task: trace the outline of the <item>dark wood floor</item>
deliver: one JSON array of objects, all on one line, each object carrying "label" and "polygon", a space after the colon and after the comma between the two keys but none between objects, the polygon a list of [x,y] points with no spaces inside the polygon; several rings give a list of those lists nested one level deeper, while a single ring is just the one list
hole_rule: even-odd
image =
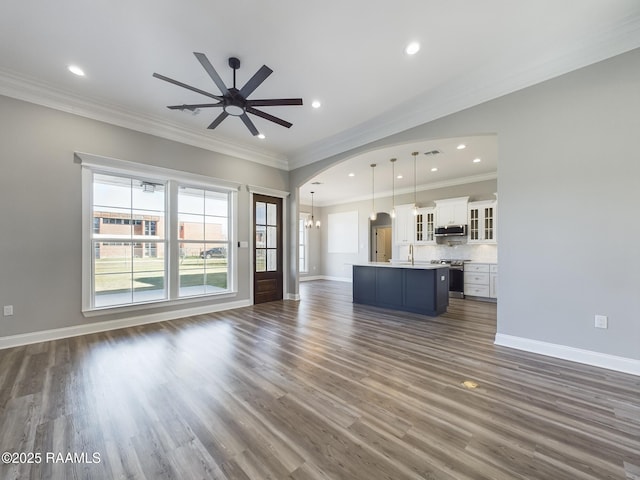
[{"label": "dark wood floor", "polygon": [[[278,479],[523,479],[566,480],[640,479],[640,378],[494,346],[496,305],[455,299],[446,315],[434,318],[351,304],[351,285],[319,280],[301,285],[302,302],[277,302],[225,312],[0,351],[0,452],[42,453],[41,463],[0,465],[0,478]],[[477,383],[476,389],[463,386],[464,381]],[[75,464],[65,456],[76,452]]]}]

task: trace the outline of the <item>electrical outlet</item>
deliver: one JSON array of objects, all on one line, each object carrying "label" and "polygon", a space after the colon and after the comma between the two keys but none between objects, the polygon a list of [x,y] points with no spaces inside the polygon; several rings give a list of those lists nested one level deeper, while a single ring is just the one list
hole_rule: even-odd
[{"label": "electrical outlet", "polygon": [[608,317],[604,315],[595,315],[595,327],[598,328],[607,329],[608,327]]},{"label": "electrical outlet", "polygon": [[3,315],[6,316],[12,316],[13,314],[13,305],[5,305],[3,308]]}]

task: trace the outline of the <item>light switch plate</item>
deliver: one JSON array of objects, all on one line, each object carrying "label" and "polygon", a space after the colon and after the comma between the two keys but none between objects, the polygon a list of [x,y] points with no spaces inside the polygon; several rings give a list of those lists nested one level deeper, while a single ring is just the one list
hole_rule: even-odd
[{"label": "light switch plate", "polygon": [[12,316],[13,314],[13,305],[5,305],[3,308],[3,315],[6,316]]}]

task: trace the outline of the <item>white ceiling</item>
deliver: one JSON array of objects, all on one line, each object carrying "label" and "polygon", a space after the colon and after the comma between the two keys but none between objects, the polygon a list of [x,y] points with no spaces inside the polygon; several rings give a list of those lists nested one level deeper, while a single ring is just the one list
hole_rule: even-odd
[{"label": "white ceiling", "polygon": [[[449,0],[397,0],[393,2],[362,0],[309,2],[290,0],[220,2],[215,0],[61,0],[46,2],[3,0],[0,4],[0,93],[286,169],[301,166],[574,69],[640,46],[640,2],[636,0]],[[227,57],[239,56],[238,87],[244,84],[264,63],[275,71],[249,98],[303,97],[303,107],[263,107],[264,111],[294,123],[289,130],[258,117],[251,117],[267,139],[254,138],[238,118],[227,118],[215,131],[205,129],[217,113],[206,109],[197,114],[167,110],[166,105],[207,101],[205,97],[152,77],[154,71],[218,95],[218,91],[192,53],[204,52],[228,86],[233,80]],[[420,41],[422,48],[414,57],[405,56],[403,49],[409,41]],[[83,78],[73,76],[65,68],[70,64],[80,65],[88,75]],[[404,159],[408,152],[380,152],[382,162],[393,156]],[[309,104],[318,98],[324,106],[314,111]],[[465,177],[479,170],[475,164],[471,170],[458,172]],[[422,152],[428,145],[414,147]]]},{"label": "white ceiling", "polygon": [[[375,198],[414,194],[414,152],[419,153],[415,157],[415,187],[417,191],[497,178],[497,139],[495,135],[484,135],[471,137],[444,139],[399,145],[380,149],[353,157],[319,174],[300,188],[300,199],[303,204],[310,204],[311,198],[310,192],[314,191],[314,205],[324,206],[362,200],[371,200],[373,194]],[[441,153],[424,155],[436,150]],[[396,158],[393,167],[390,158]],[[477,158],[481,160],[477,164],[472,161]],[[465,145],[465,149],[457,149],[461,145]],[[438,168],[435,172],[431,168]]]}]

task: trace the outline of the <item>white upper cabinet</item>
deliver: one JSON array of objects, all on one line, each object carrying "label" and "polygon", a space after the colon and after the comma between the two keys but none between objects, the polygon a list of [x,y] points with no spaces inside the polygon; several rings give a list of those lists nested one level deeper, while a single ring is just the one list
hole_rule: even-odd
[{"label": "white upper cabinet", "polygon": [[469,202],[468,207],[468,243],[488,243],[492,244],[497,242],[496,218],[497,210],[497,200],[488,200],[486,201]]},{"label": "white upper cabinet", "polygon": [[457,197],[459,198],[454,198],[439,200],[435,200],[436,208],[436,226],[459,225],[467,224],[468,210],[468,197]]},{"label": "white upper cabinet", "polygon": [[395,205],[396,216],[393,220],[393,237],[395,245],[408,245],[414,242],[415,228],[414,221],[415,223],[415,217],[412,212],[413,208],[413,204],[409,204],[405,205]]},{"label": "white upper cabinet", "polygon": [[418,209],[418,213],[415,217],[416,233],[415,242],[418,244],[435,244],[435,235],[434,237],[436,223],[435,208],[431,207],[427,207]]}]

